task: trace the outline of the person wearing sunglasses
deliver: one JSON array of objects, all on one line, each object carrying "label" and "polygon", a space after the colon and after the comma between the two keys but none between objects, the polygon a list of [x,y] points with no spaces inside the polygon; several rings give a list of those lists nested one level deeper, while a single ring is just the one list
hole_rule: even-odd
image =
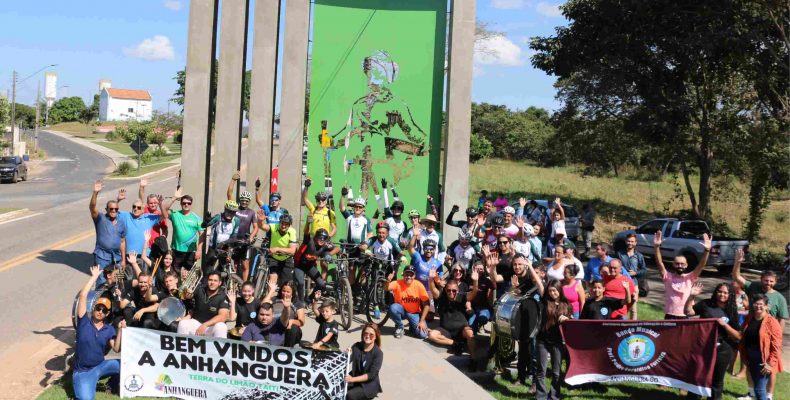
[{"label": "person wearing sunglasses", "polygon": [[[354,248],[348,253],[349,258],[358,258],[364,249],[364,245],[373,235],[373,229],[371,220],[365,214],[366,200],[360,197],[355,200],[351,199],[347,188],[343,187],[341,191],[342,195],[340,199],[339,205],[342,215],[346,220],[347,230],[346,243],[353,244],[363,245],[362,248]],[[348,279],[352,286],[356,284],[356,263],[349,263]],[[348,206],[353,210],[348,210],[345,203],[348,202]]]},{"label": "person wearing sunglasses", "polygon": [[[134,252],[138,257],[142,257],[146,244],[146,234],[150,235],[151,230],[162,221],[160,215],[148,213],[142,199],[135,199],[132,205],[132,211],[119,211],[118,218],[124,223],[126,231],[126,253]],[[126,199],[126,189],[119,189],[116,200],[119,206],[122,201]]]},{"label": "person wearing sunglasses", "polygon": [[97,382],[103,377],[110,376],[109,384],[114,393],[118,393],[119,386],[120,360],[116,359],[108,360],[104,359],[105,349],[109,346],[116,352],[120,352],[123,328],[127,327],[125,321],[119,322],[118,331],[110,324],[106,322],[112,305],[109,299],[101,297],[96,300],[92,310],[88,310],[88,294],[94,286],[101,273],[100,267],[96,265],[90,268],[90,277],[80,292],[77,307],[78,327],[77,325],[75,352],[72,380],[73,380],[74,396],[78,400],[95,398]]},{"label": "person wearing sunglasses", "polygon": [[[173,228],[173,236],[171,246],[173,253],[175,269],[182,269],[191,270],[196,261],[200,260],[202,256],[205,231],[202,227],[203,220],[192,211],[193,198],[189,195],[184,195],[180,187],[175,190],[173,198],[160,204],[163,219],[170,220]],[[170,209],[175,201],[180,201],[181,210],[176,212],[171,212]]]},{"label": "person wearing sunglasses", "polygon": [[[117,200],[109,200],[106,204],[105,213],[101,214],[97,208],[97,197],[103,187],[102,180],[97,180],[94,184],[93,190],[89,205],[90,214],[93,221],[96,234],[96,239],[94,251],[94,265],[104,268],[111,264],[120,263],[122,268],[126,268],[126,226],[119,218],[119,208]],[[100,277],[98,285],[105,283],[103,277]]]},{"label": "person wearing sunglasses", "polygon": [[439,345],[449,346],[449,351],[457,355],[462,354],[463,342],[466,342],[470,356],[469,372],[473,372],[476,368],[476,356],[475,335],[466,318],[466,301],[473,301],[477,294],[477,281],[480,275],[474,270],[471,275],[474,289],[468,293],[460,293],[458,282],[449,279],[445,284],[435,271],[431,271],[429,276],[431,293],[436,302],[440,319],[439,327],[429,331],[428,340]]},{"label": "person wearing sunglasses", "polygon": [[379,373],[383,363],[383,353],[381,349],[381,334],[377,324],[373,323],[367,323],[362,327],[361,336],[361,340],[345,351],[350,354],[351,370],[344,380],[348,383],[346,400],[365,400],[374,399],[382,390],[379,377]]},{"label": "person wearing sunglasses", "polygon": [[404,269],[402,274],[403,278],[399,280],[390,282],[387,290],[393,293],[394,301],[389,307],[390,315],[395,323],[396,329],[394,334],[395,338],[401,338],[404,333],[403,319],[408,319],[411,333],[417,338],[424,339],[428,336],[428,330],[426,319],[430,310],[430,299],[423,283],[416,280],[416,268],[412,265],[407,265]]},{"label": "person wearing sunglasses", "polygon": [[[236,212],[236,216],[239,220],[238,231],[238,238],[250,242],[254,242],[259,230],[257,211],[249,207],[252,199],[252,194],[245,190],[239,193],[237,200],[238,207]],[[240,267],[242,280],[246,282],[249,278],[250,268],[250,260],[252,251],[248,243],[234,253],[234,260]],[[230,181],[226,193],[226,200],[230,201],[234,199],[234,191],[240,180],[240,171],[236,171]]]}]

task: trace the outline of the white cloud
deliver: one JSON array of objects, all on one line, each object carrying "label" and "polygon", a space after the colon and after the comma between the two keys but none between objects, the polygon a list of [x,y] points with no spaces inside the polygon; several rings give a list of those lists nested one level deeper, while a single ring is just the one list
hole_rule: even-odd
[{"label": "white cloud", "polygon": [[173,11],[177,11],[181,9],[183,5],[181,1],[179,0],[164,0],[163,3],[164,7],[165,7]]},{"label": "white cloud", "polygon": [[148,60],[173,60],[175,57],[175,53],[171,41],[167,36],[160,35],[156,35],[152,37],[145,39],[140,43],[133,47],[123,49],[123,53],[128,56]]},{"label": "white cloud", "polygon": [[540,14],[549,17],[561,17],[562,13],[559,8],[559,4],[552,4],[544,2],[541,2],[536,5],[536,11]]},{"label": "white cloud", "polygon": [[491,4],[493,8],[498,9],[507,10],[523,8],[526,4],[526,0],[491,0]]},{"label": "white cloud", "polygon": [[501,35],[497,35],[477,41],[475,44],[475,63],[485,65],[519,66],[524,65],[524,61],[522,57],[522,49],[505,36]]}]

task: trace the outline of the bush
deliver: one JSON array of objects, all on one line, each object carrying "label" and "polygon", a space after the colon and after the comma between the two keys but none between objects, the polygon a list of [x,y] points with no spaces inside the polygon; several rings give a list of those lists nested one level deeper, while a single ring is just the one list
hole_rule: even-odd
[{"label": "bush", "polygon": [[132,165],[131,163],[127,161],[122,161],[117,167],[115,171],[118,175],[120,175],[124,176],[129,174],[132,170]]},{"label": "bush", "polygon": [[153,144],[159,146],[163,145],[167,139],[167,133],[160,131],[153,131],[153,130],[147,134],[146,140],[149,144]]},{"label": "bush", "polygon": [[117,140],[115,130],[108,132],[105,135],[105,140],[109,141],[113,141]]},{"label": "bush", "polygon": [[180,132],[174,136],[174,142],[180,144],[182,143],[183,135],[183,134],[184,133]]},{"label": "bush", "polygon": [[159,158],[163,157],[168,155],[168,150],[164,147],[155,147],[146,153],[150,153],[152,157]]},{"label": "bush", "polygon": [[752,269],[761,270],[761,271],[766,270],[774,269],[783,263],[783,257],[781,254],[775,253],[765,250],[757,250],[749,253],[749,264]]},{"label": "bush", "polygon": [[474,162],[478,161],[482,159],[489,158],[493,153],[493,147],[490,141],[481,135],[473,134],[471,137],[469,159],[470,157],[470,162]]},{"label": "bush", "polygon": [[152,152],[144,152],[144,153],[140,155],[140,160],[142,165],[150,164],[153,158]]}]

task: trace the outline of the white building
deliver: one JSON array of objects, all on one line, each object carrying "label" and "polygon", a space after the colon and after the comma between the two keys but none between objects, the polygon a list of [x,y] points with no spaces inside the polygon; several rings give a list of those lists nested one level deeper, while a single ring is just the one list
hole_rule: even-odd
[{"label": "white building", "polygon": [[152,115],[152,102],[150,94],[147,90],[134,90],[104,87],[101,91],[100,100],[99,121],[124,121],[128,120],[147,121],[151,119]]}]

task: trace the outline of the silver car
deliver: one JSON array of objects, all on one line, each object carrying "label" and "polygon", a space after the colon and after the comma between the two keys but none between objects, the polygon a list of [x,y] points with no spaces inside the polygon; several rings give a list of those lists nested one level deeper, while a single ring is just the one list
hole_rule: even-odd
[{"label": "silver car", "polygon": [[[567,237],[574,242],[578,240],[581,228],[580,215],[578,211],[573,206],[563,202],[562,206],[565,212],[565,226]],[[548,200],[534,199],[538,206],[543,212],[544,216],[548,216],[547,211],[550,203]],[[511,204],[515,209],[519,208],[519,202],[515,202]],[[532,200],[528,200],[528,202]]]}]

